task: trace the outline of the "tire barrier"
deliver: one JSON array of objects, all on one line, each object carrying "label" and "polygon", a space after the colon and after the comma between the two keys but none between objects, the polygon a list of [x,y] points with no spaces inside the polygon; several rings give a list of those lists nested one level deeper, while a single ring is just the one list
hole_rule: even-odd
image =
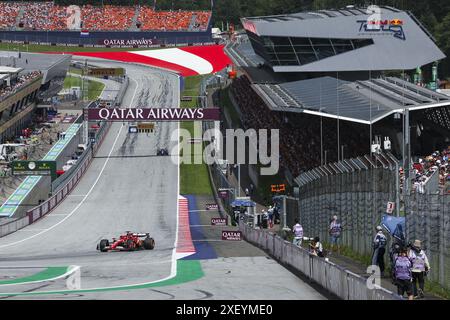
[{"label": "tire barrier", "polygon": [[403,300],[400,296],[376,285],[372,290],[367,284],[367,279],[361,276],[357,275],[342,267],[319,257],[310,255],[308,251],[291,243],[272,233],[262,230],[252,228],[241,222],[239,225],[239,229],[247,241],[259,247],[267,252],[279,262],[293,268],[331,293],[344,300]]}]

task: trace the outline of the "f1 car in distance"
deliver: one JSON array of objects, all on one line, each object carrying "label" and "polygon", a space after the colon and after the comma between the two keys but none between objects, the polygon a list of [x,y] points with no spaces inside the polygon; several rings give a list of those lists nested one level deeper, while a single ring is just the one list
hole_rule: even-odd
[{"label": "f1 car in distance", "polygon": [[120,235],[119,239],[113,238],[111,241],[107,239],[102,239],[97,246],[97,250],[100,250],[101,252],[116,251],[124,251],[147,250],[153,250],[155,245],[154,239],[150,237],[149,233],[133,233],[128,231],[124,234]]},{"label": "f1 car in distance", "polygon": [[166,148],[158,148],[157,151],[157,155],[160,156],[168,156],[169,154],[168,149]]}]

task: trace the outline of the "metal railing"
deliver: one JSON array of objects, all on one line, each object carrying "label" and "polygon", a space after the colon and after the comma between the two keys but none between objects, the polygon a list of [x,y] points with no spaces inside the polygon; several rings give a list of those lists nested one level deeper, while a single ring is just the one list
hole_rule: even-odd
[{"label": "metal railing", "polygon": [[306,250],[291,243],[272,233],[262,230],[252,228],[240,221],[239,228],[247,241],[257,246],[266,251],[278,261],[293,268],[331,293],[340,298],[346,300],[401,300],[402,298],[398,295],[381,287],[376,286],[371,290],[367,284],[367,279],[355,274],[348,270],[342,267],[317,256],[313,256]]}]

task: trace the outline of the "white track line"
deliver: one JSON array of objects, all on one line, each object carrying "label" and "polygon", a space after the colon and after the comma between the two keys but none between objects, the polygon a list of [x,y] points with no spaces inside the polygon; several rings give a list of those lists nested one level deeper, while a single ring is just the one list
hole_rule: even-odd
[{"label": "white track line", "polygon": [[65,221],[73,215],[84,203],[93,190],[97,184],[104,171],[117,142],[123,127],[124,126],[120,126],[120,128],[106,160],[94,183],[91,187],[86,195],[80,202],[66,217],[52,226],[34,235],[24,239],[14,242],[0,246],[0,248],[3,248],[11,246],[27,241],[47,232],[53,229]]},{"label": "white track line", "polygon": [[[65,221],[73,215],[81,206],[84,203],[95,187],[103,173],[110,159],[110,157],[113,151],[123,128],[121,125],[119,131],[116,137],[104,164],[96,179],[94,183],[88,192],[76,207],[60,221],[52,226],[32,236],[8,244],[0,245],[0,248],[4,248],[12,246],[27,241],[47,232],[53,229]],[[133,104],[134,100],[138,87],[138,83],[133,79],[136,83],[136,87],[131,101],[131,105]]]},{"label": "white track line", "polygon": [[[109,289],[113,288],[115,289],[122,288],[126,288],[132,286],[146,285],[150,284],[164,281],[173,278],[177,275],[177,262],[176,264],[177,257],[176,250],[176,246],[178,242],[178,228],[179,224],[178,220],[179,216],[179,212],[178,199],[177,200],[177,206],[176,229],[177,231],[175,235],[174,248],[172,251],[172,258],[171,271],[170,275],[164,278],[152,281],[135,284],[130,284],[118,286],[105,287],[93,288],[85,288],[80,290],[90,290],[105,289]],[[177,159],[178,175],[178,181],[177,188],[178,196],[180,193],[180,158],[178,155]],[[58,290],[62,293],[69,293],[74,290]],[[181,106],[180,105],[180,98],[178,95],[177,100],[177,107]],[[45,294],[47,291],[35,291],[41,294]],[[180,122],[178,122],[178,130],[180,127]],[[134,101],[134,97],[136,93],[135,91],[132,102]],[[176,88],[179,88],[179,83],[178,83]],[[178,78],[179,82],[180,80],[179,76]],[[109,155],[107,159],[109,161]],[[47,292],[52,292],[51,290]]]},{"label": "white track line", "polygon": [[[81,267],[73,265],[68,267],[66,272],[63,274],[56,277],[51,278],[47,279],[32,281],[15,283],[5,284],[1,284],[0,287],[11,286],[26,285],[39,283],[53,281],[63,278],[67,277],[68,276],[79,269]],[[14,295],[14,293],[10,294],[13,295]]]}]

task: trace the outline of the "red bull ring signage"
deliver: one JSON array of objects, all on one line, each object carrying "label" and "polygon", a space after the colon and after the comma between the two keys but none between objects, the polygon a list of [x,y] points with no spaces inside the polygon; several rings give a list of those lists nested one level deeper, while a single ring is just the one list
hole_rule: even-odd
[{"label": "red bull ring signage", "polygon": [[90,108],[88,109],[84,109],[84,117],[91,121],[136,121],[134,122],[143,121],[220,121],[220,108],[139,108]]}]

